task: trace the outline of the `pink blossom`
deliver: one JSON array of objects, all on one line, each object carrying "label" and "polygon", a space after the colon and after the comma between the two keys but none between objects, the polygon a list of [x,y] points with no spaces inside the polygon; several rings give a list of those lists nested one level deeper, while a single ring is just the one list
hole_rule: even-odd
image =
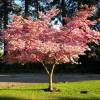
[{"label": "pink blossom", "polygon": [[13,22],[8,25],[9,27],[9,28],[3,31],[5,33],[3,37],[7,44],[5,47],[6,51],[7,49],[7,53],[4,57],[4,61],[8,63],[13,63],[17,62],[21,63],[34,62],[39,62],[44,61],[47,63],[54,63],[56,60],[56,63],[60,63],[75,62],[75,59],[78,58],[78,55],[82,55],[85,53],[83,52],[89,49],[89,48],[87,44],[88,42],[93,41],[97,43],[98,43],[98,40],[100,40],[100,32],[95,31],[90,29],[88,25],[92,25],[97,22],[95,21],[91,21],[87,20],[87,17],[91,15],[91,11],[84,10],[77,12],[76,16],[74,16],[71,18],[65,18],[66,22],[66,24],[59,32],[55,30],[50,28],[48,24],[52,16],[53,16],[58,13],[57,12],[56,10],[52,10],[46,13],[46,15],[42,13],[41,14],[41,19],[39,19],[35,21],[25,19],[20,16],[15,16],[14,18],[14,22]]}]

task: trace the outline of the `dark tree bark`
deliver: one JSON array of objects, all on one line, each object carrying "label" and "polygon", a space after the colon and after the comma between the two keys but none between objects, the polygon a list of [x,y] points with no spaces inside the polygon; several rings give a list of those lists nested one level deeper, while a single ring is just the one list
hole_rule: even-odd
[{"label": "dark tree bark", "polygon": [[9,12],[12,10],[12,3],[11,5],[12,0],[2,0],[2,4],[3,4],[2,8],[3,12],[2,11],[3,17],[3,24],[4,28],[7,28],[8,20],[9,20],[8,17]]},{"label": "dark tree bark", "polygon": [[34,3],[36,11],[35,14],[36,12],[36,17],[39,18],[39,11],[38,13],[39,9],[39,4],[38,0],[35,0]]},{"label": "dark tree bark", "polygon": [[4,5],[4,15],[3,20],[4,24],[4,28],[7,28],[8,20],[8,4],[7,0],[5,0],[3,1]]},{"label": "dark tree bark", "polygon": [[28,8],[29,4],[29,1],[27,0],[25,0],[25,16],[23,17],[27,18],[29,15],[28,9],[30,8]]},{"label": "dark tree bark", "polygon": [[[25,13],[24,17],[27,18],[29,17],[29,6],[32,2],[33,4],[32,0],[25,0]],[[39,7],[38,0],[34,0],[34,5],[36,10],[35,13],[37,18],[39,18],[39,12],[38,14]]]}]

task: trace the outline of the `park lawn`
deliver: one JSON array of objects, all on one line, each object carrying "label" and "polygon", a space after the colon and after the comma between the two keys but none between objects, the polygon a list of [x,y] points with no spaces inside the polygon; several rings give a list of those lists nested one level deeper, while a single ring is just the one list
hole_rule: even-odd
[{"label": "park lawn", "polygon": [[[100,80],[94,80],[90,81],[76,82],[55,83],[54,86],[57,86],[55,87],[61,90],[58,92],[50,92],[44,91],[48,86],[48,84],[46,83],[32,83],[34,84],[28,83],[29,84],[25,83],[0,83],[0,100],[100,100]],[[80,93],[80,91],[86,92],[87,90],[87,93]]]}]

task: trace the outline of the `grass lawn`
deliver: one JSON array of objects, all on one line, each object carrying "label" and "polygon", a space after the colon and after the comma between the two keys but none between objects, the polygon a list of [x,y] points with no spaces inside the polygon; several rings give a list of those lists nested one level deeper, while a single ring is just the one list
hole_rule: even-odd
[{"label": "grass lawn", "polygon": [[[42,90],[45,89],[48,87],[48,84],[46,83],[31,84],[27,83],[0,83],[0,100],[100,100],[100,80],[94,80],[96,81],[91,81],[77,82],[73,82],[59,83],[55,83],[54,86],[55,86],[59,89],[61,90],[58,92],[49,92]],[[84,92],[82,93],[79,92],[82,91]],[[85,92],[87,91],[87,93],[84,93]]]}]

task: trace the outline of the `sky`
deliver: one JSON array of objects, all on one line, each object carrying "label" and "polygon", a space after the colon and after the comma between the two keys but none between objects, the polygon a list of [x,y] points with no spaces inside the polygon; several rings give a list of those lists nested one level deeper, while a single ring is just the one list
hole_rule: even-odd
[{"label": "sky", "polygon": [[18,5],[22,6],[22,1],[20,0],[14,0],[14,2]]}]

